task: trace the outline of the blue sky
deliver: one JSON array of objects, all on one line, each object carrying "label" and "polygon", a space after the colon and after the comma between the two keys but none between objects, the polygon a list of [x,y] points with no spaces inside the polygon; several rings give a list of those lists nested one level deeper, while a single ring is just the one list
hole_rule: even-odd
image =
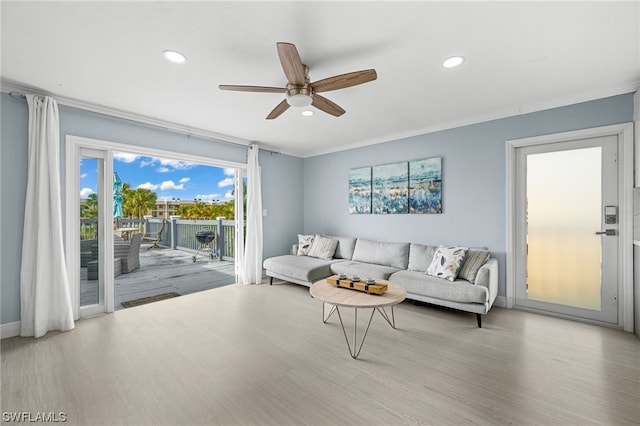
[{"label": "blue sky", "polygon": [[[216,200],[225,201],[233,199],[232,195],[234,175],[234,169],[215,167],[182,161],[145,156],[122,152],[114,152],[114,171],[118,173],[122,181],[130,184],[132,188],[146,188],[155,192],[160,200],[170,200],[174,198],[184,200],[198,199],[204,201],[212,201]],[[81,198],[85,198],[91,193],[97,191],[97,183],[96,160],[83,158],[81,162],[80,171],[81,180],[80,191]]]}]

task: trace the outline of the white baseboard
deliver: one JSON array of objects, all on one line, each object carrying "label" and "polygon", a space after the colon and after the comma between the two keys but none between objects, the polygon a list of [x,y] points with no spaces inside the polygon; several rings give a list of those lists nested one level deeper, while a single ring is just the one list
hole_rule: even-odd
[{"label": "white baseboard", "polygon": [[10,323],[2,324],[0,326],[0,339],[3,339],[18,336],[20,335],[21,323],[20,321]]},{"label": "white baseboard", "polygon": [[496,306],[500,307],[505,308],[507,307],[506,298],[505,296],[497,296],[495,300],[493,305]]}]

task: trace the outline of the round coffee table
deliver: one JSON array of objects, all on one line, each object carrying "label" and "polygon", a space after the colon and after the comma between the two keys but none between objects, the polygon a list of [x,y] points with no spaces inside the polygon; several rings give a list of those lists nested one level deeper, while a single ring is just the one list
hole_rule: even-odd
[{"label": "round coffee table", "polygon": [[[326,279],[314,283],[310,288],[310,295],[314,298],[321,300],[323,303],[323,311],[322,313],[323,323],[326,323],[333,313],[337,311],[347,344],[349,352],[352,358],[356,359],[359,355],[365,340],[372,319],[375,312],[378,311],[391,327],[395,329],[395,319],[393,310],[393,306],[402,302],[406,297],[406,291],[400,287],[383,280],[375,280],[379,283],[387,284],[387,291],[381,295],[376,295],[345,288],[338,287],[328,283]],[[341,307],[354,309],[354,325],[353,346],[351,343],[347,334],[340,311]],[[360,308],[367,308],[372,309],[366,328],[358,345],[357,338],[357,313]],[[328,313],[325,317],[325,304],[333,305]],[[385,309],[386,307],[390,307],[390,314]]]}]

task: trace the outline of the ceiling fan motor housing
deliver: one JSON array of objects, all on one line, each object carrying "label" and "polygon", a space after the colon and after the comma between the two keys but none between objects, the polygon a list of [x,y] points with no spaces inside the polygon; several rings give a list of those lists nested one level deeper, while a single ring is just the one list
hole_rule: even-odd
[{"label": "ceiling fan motor housing", "polygon": [[290,84],[287,85],[287,103],[292,107],[305,107],[311,105],[313,92],[307,83],[303,86],[294,86]]}]

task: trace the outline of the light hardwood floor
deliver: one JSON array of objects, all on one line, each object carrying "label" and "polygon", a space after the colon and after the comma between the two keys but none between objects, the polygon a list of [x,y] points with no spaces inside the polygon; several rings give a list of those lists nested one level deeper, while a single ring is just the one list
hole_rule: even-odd
[{"label": "light hardwood floor", "polygon": [[404,303],[395,307],[396,331],[376,313],[359,359],[351,359],[336,315],[323,325],[321,302],[310,297],[306,287],[286,283],[277,285],[242,286],[232,285],[125,310],[113,314],[78,322],[75,331],[49,334],[41,339],[13,338],[1,341],[2,412],[65,412],[69,425],[392,425],[415,424],[446,425],[596,425],[631,425],[640,422],[640,342],[634,335],[616,330],[495,307],[484,319],[482,329],[477,329],[474,314]]}]

